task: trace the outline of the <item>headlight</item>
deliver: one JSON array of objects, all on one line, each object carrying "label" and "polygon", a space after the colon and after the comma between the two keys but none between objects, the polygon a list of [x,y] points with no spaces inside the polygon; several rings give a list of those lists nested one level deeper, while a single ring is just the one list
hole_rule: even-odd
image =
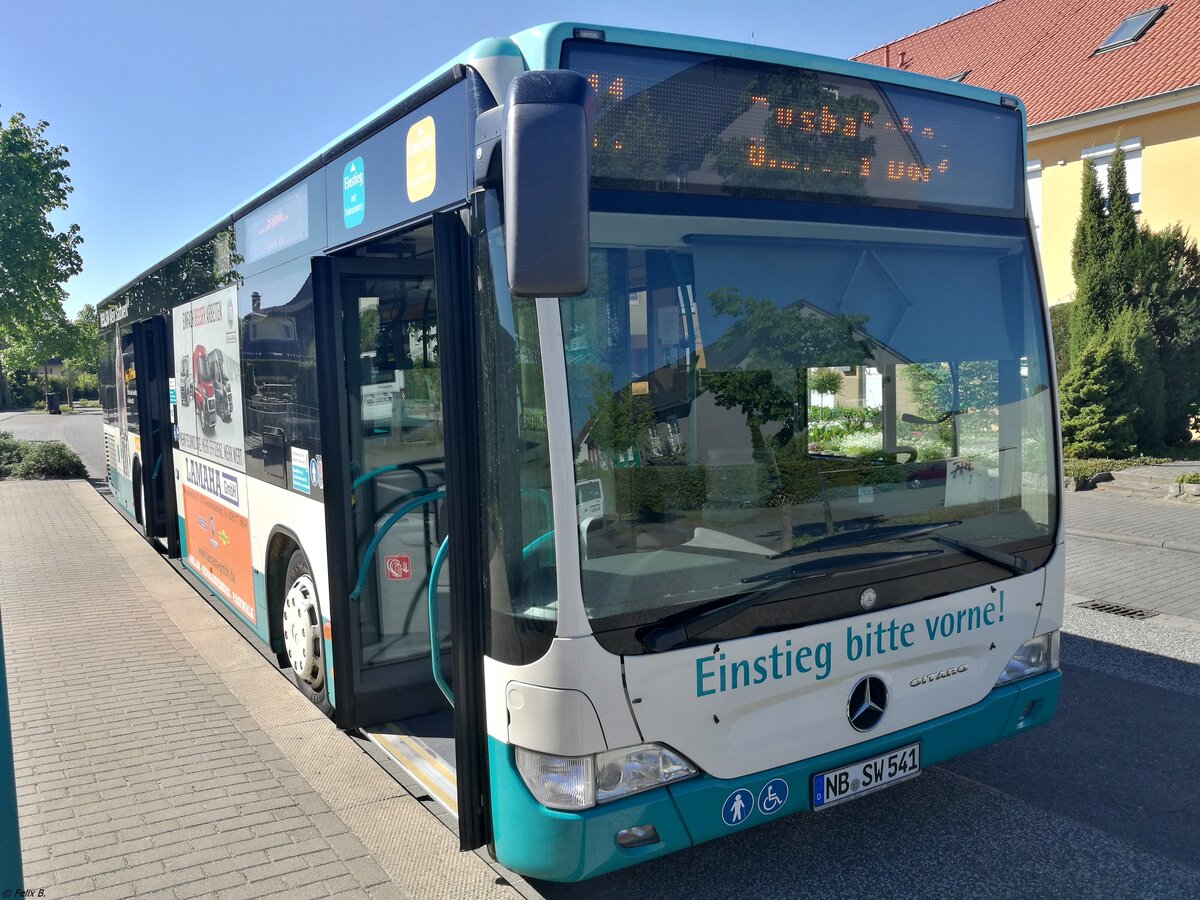
[{"label": "headlight", "polygon": [[1030,640],[1021,645],[1007,664],[996,683],[997,686],[1007,684],[1018,680],[1058,669],[1059,663],[1060,632],[1056,630]]},{"label": "headlight", "polygon": [[551,809],[581,810],[696,775],[697,770],[674,751],[657,744],[644,744],[582,757],[568,757],[546,754],[517,747],[515,751],[517,768],[524,782],[539,803]]}]

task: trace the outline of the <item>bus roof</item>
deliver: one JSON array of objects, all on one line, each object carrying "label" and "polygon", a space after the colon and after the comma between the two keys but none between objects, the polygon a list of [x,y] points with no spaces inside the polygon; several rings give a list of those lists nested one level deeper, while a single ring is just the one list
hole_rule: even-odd
[{"label": "bus roof", "polygon": [[[997,105],[1004,95],[982,88],[900,70],[785,49],[670,33],[569,22],[556,22],[534,26],[507,38],[483,39],[438,68],[350,128],[212,224],[176,250],[104,297],[98,308],[118,299],[122,294],[166,264],[208,240],[263,203],[285,191],[345,151],[465,76],[463,67],[496,57],[522,57],[527,70],[558,68],[563,41],[575,38],[577,32],[604,34],[604,42],[685,51],[791,66],[931,91]],[[1016,101],[1024,121],[1024,106]]]}]

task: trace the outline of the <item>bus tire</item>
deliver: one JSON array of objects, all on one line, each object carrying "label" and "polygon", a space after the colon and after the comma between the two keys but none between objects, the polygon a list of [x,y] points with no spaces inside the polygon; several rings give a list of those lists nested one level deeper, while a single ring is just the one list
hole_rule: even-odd
[{"label": "bus tire", "polygon": [[328,699],[327,668],[325,662],[323,628],[315,584],[310,566],[303,550],[296,548],[288,559],[284,582],[285,593],[281,613],[281,628],[291,677],[303,695],[327,716],[331,716],[333,711]]}]

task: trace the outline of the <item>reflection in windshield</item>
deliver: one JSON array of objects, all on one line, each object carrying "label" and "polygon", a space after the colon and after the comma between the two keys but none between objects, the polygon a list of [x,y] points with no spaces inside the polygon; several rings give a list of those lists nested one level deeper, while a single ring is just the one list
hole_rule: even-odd
[{"label": "reflection in windshield", "polygon": [[[578,490],[584,600],[594,623],[647,624],[695,605],[741,594],[780,565],[775,559],[810,544],[824,556],[835,555],[828,539],[853,530],[952,522],[944,537],[1010,554],[1049,545],[1055,520],[1049,393],[1042,319],[1024,238],[725,220],[696,219],[640,217],[636,229],[621,215],[594,214],[593,239],[637,233],[640,244],[603,243],[593,251],[590,293],[561,302]],[[980,559],[916,528],[893,540],[897,551],[943,550],[896,554],[895,577],[972,564]],[[984,563],[978,583],[1008,576]],[[877,581],[893,574],[876,569],[868,577]]]}]

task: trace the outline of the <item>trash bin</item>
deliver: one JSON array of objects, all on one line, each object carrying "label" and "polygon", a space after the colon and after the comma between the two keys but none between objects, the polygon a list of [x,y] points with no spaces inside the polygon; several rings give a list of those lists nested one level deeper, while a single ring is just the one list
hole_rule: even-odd
[{"label": "trash bin", "polygon": [[56,393],[48,393],[46,396],[46,405],[48,414],[57,415],[61,415],[61,407],[59,395]]}]

